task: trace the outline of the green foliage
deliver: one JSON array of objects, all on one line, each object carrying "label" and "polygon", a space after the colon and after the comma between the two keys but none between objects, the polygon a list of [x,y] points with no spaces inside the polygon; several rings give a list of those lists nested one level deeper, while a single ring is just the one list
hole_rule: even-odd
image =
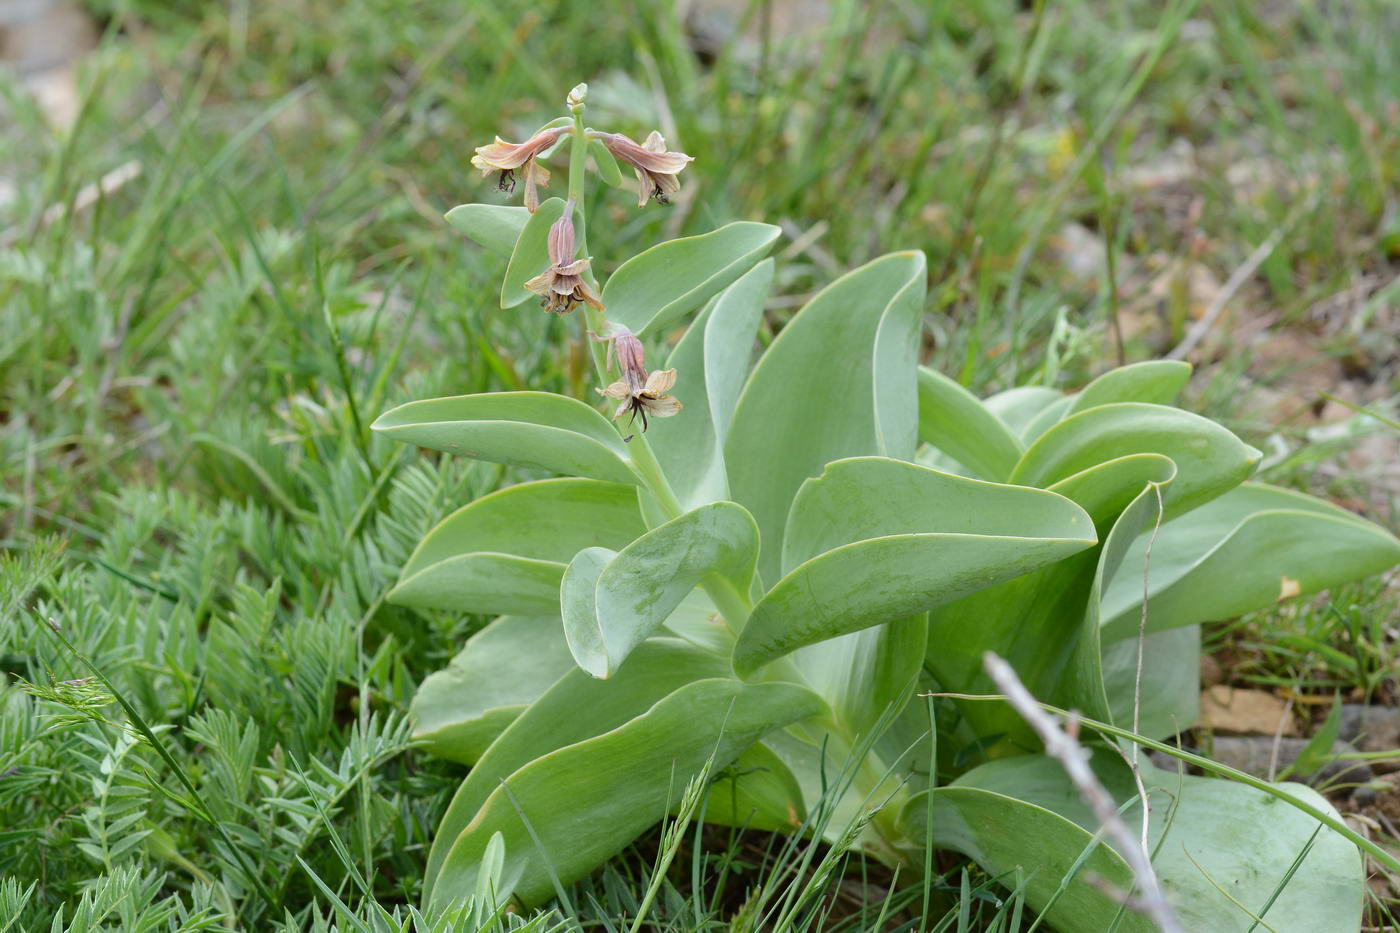
[{"label": "green foliage", "polygon": [[[437,223],[476,181],[465,159],[494,130],[515,139],[535,129],[562,89],[582,75],[592,82],[590,115],[641,138],[653,124],[695,156],[693,204],[636,212],[626,196],[592,193],[590,247],[601,279],[614,261],[736,220],[783,219],[762,294],[713,332],[749,352],[768,343],[804,297],[893,244],[920,246],[933,274],[924,360],[979,395],[1022,383],[1050,401],[1102,370],[1115,290],[1064,262],[1055,236],[1060,222],[1077,221],[1103,234],[1110,257],[1118,253],[1128,359],[1157,354],[1176,336],[1194,301],[1184,281],[1206,268],[1223,280],[1271,232],[1299,214],[1239,303],[1305,322],[1315,356],[1383,372],[1394,341],[1374,324],[1397,293],[1387,281],[1398,123],[1385,120],[1397,82],[1393,6],[1368,0],[1342,10],[1299,6],[1266,16],[1240,3],[1204,5],[1163,57],[1121,121],[1106,120],[1142,50],[1156,40],[1160,8],[1142,2],[1045,4],[1042,26],[1016,4],[885,7],[837,0],[829,18],[792,37],[776,27],[759,43],[708,21],[680,22],[673,4],[563,4],[546,9],[514,0],[464,12],[461,3],[301,0],[278,4],[90,0],[102,17],[101,47],[76,72],[82,117],[74,127],[51,122],[10,71],[0,74],[0,928],[381,930],[381,910],[415,931],[605,927],[636,916],[652,879],[653,835],[566,891],[567,915],[499,913],[482,901],[432,920],[413,913],[424,886],[424,853],[462,769],[393,741],[331,782],[313,761],[335,767],[359,733],[361,712],[405,714],[432,673],[460,654],[491,668],[506,656],[463,646],[488,620],[384,601],[417,542],[456,509],[505,485],[540,475],[424,460],[354,428],[404,398],[535,388],[588,393],[584,361],[560,351],[564,325],[528,306],[496,311],[501,274],[526,212],[496,204],[496,246],[480,250]],[[730,924],[738,929],[883,929],[922,915],[925,929],[1024,929],[1033,911],[994,879],[962,862],[895,880],[853,848],[696,830],[661,883],[646,922],[681,932]],[[1240,676],[1325,692],[1383,689],[1395,662],[1393,597],[1384,578],[1204,628],[1207,650],[1225,639],[1246,648]],[[106,687],[65,683],[93,676],[43,633],[54,617],[164,740],[283,904],[272,916],[209,824],[164,792],[181,793],[167,763],[137,742],[106,807],[139,806],[150,816],[111,873],[75,846],[123,815],[91,812],[105,752],[129,726]],[[1275,423],[1249,388],[1262,380],[1301,406],[1313,400],[1285,375],[1236,351],[1186,392],[1195,407],[1263,449]],[[771,818],[749,826],[792,827],[784,800],[818,765],[782,773],[764,742],[713,774],[704,812],[735,822],[764,802]],[[697,394],[698,366],[678,361],[684,411],[647,434],[685,510],[725,498],[688,436],[672,458],[664,437],[690,415],[731,410],[739,377],[709,375],[707,407]],[[1356,506],[1365,478],[1335,469],[1336,441],[1266,465],[1266,479]],[[857,839],[858,804],[838,792],[838,742],[826,759],[831,796],[808,781],[795,808],[810,838]],[[886,705],[860,686],[887,664],[908,664],[896,641],[831,670],[829,689],[865,703],[847,715],[872,724]],[[514,686],[490,736],[573,662],[558,639],[537,668],[502,677]],[[720,652],[732,639],[703,592],[685,600],[667,624]],[[1167,258],[1151,314],[1138,316],[1137,257]],[[1131,685],[1136,643],[1124,639],[1103,649],[1112,671]],[[1159,667],[1186,672],[1197,649],[1187,639]],[[1155,189],[1138,179],[1188,165],[1190,178]],[[1103,141],[1077,182],[1067,180],[1068,160]],[[22,692],[55,685],[109,724],[57,698]],[[1333,295],[1357,295],[1355,315],[1334,318]],[[906,715],[889,730],[902,736],[928,727]],[[114,168],[140,167],[126,182],[100,186]],[[831,641],[835,655],[883,627]]]},{"label": "green foliage", "polygon": [[[530,483],[489,496],[449,517],[419,547],[397,592],[408,602],[470,611],[535,612],[539,626],[502,618],[420,696],[420,727],[458,758],[476,761],[437,828],[423,907],[436,917],[499,876],[495,897],[539,905],[591,872],[672,809],[690,821],[709,776],[747,754],[768,773],[734,778],[730,802],[705,817],[800,831],[800,817],[828,800],[827,757],[851,774],[832,804],[856,815],[827,839],[837,850],[856,847],[891,865],[917,864],[928,847],[956,849],[1001,879],[1030,862],[1019,896],[1067,933],[1153,927],[1123,900],[1136,881],[1063,771],[1012,711],[974,695],[992,692],[981,661],[989,651],[1007,657],[1036,696],[1096,716],[1093,765],[1121,810],[1135,813],[1166,891],[1194,928],[1246,930],[1272,909],[1270,928],[1297,932],[1361,915],[1362,847],[1385,857],[1307,789],[1145,772],[1139,789],[1129,759],[1191,714],[1199,686],[1199,623],[1236,615],[1400,564],[1400,541],[1374,524],[1304,495],[1248,483],[1262,455],[1217,422],[1172,406],[1191,370],[1171,361],[1112,369],[1074,395],[1026,388],[987,401],[916,362],[927,269],[921,253],[890,254],[841,277],[811,298],[750,367],[752,332],[773,273],[758,251],[734,255],[741,236],[733,224],[701,237],[665,243],[621,264],[580,326],[580,347],[610,337],[608,353],[591,352],[599,379],[656,421],[657,456],[646,419],[614,427],[580,401],[533,391],[408,402],[374,423],[380,433],[450,453],[586,477]],[[576,665],[550,686],[496,659],[513,632],[522,653],[548,634],[558,612],[552,655],[565,643]],[[718,283],[732,283],[695,317],[656,388],[638,335],[710,298]],[[573,257],[545,258],[534,241],[572,222],[544,204],[521,231],[507,278]],[[936,723],[909,701],[920,688],[950,694],[949,721]],[[661,406],[663,394],[695,383],[694,409]],[[575,104],[574,167],[590,142]],[[1165,662],[1139,678],[1148,635]],[[488,716],[489,696],[527,708]],[[654,876],[638,908],[638,924],[658,892]],[[582,204],[583,177],[570,175],[570,199]],[[673,858],[675,834],[663,835],[661,865]],[[540,519],[557,510],[559,530]]]}]

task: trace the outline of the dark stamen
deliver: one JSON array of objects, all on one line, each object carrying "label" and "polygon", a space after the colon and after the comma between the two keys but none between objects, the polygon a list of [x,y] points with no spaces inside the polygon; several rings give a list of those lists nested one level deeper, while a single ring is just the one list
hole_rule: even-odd
[{"label": "dark stamen", "polygon": [[515,186],[514,170],[506,169],[500,172],[498,183],[498,190],[507,193],[513,193]]}]

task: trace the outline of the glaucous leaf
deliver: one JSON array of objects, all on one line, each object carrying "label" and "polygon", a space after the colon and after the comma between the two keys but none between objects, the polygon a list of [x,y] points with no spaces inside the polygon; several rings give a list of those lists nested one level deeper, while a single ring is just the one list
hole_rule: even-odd
[{"label": "glaucous leaf", "polygon": [[680,373],[679,391],[684,397],[684,407],[676,416],[654,422],[647,436],[681,504],[686,508],[728,498],[729,493],[723,446],[738,398],[750,368],[756,333],[773,276],[774,262],[766,258],[719,294],[690,327],[665,364]]},{"label": "glaucous leaf", "polygon": [[889,254],[843,276],[822,290],[781,330],[753,371],[739,400],[725,451],[732,495],[753,514],[761,533],[760,575],[767,583],[779,578],[788,508],[803,481],[818,474],[830,462],[844,457],[878,455],[912,460],[917,442],[917,338],[926,284],[926,262],[921,252]]},{"label": "glaucous leaf", "polygon": [[597,138],[589,141],[589,151],[600,179],[606,184],[616,188],[622,184],[623,178],[617,162],[608,149]]},{"label": "glaucous leaf", "polygon": [[1173,459],[1178,472],[1166,501],[1168,516],[1191,510],[1243,482],[1253,471],[1261,455],[1215,422],[1174,408],[1144,403],[1115,403],[1096,407],[1059,421],[1029,447],[1009,479],[1012,483],[1045,487],[1110,460],[1136,454],[1157,453]]},{"label": "glaucous leaf", "polygon": [[1028,426],[1043,410],[1065,398],[1063,393],[1053,388],[1042,386],[1019,386],[994,394],[983,400],[984,406],[997,417],[1018,440],[1023,440]]},{"label": "glaucous leaf", "polygon": [[490,393],[415,401],[403,404],[380,416],[371,427],[399,441],[435,449],[462,456],[621,483],[637,483],[622,439],[605,417],[581,401],[551,393],[527,391]]},{"label": "glaucous leaf", "polygon": [[[982,658],[987,651],[996,652],[1011,663],[1027,686],[1036,696],[1103,718],[1110,714],[1103,680],[1099,606],[1102,589],[1121,567],[1124,555],[1143,527],[1157,518],[1157,491],[1141,482],[1142,476],[1129,471],[1104,478],[1139,483],[1135,497],[1112,521],[1100,547],[1078,553],[1035,572],[980,591],[932,611],[926,665],[946,690],[967,693],[994,693],[998,690],[983,671]],[[980,736],[1001,735],[1005,748],[1038,748],[1039,740],[1018,715],[1003,705],[963,702],[960,710]],[[1165,461],[1167,479],[1173,475],[1170,461]]]},{"label": "glaucous leaf", "polygon": [[634,654],[637,660],[608,681],[598,680],[574,666],[505,729],[478,760],[454,796],[439,825],[429,853],[425,878],[425,903],[429,900],[436,876],[454,843],[501,781],[525,765],[556,750],[608,732],[641,715],[665,696],[696,680],[728,676],[729,667],[725,659],[678,640],[655,638],[640,646]]},{"label": "glaucous leaf", "polygon": [[831,463],[818,478],[806,481],[794,500],[784,545],[783,567],[793,567],[756,605],[734,648],[735,669],[742,675],[803,646],[893,620],[906,618],[1092,547],[1096,541],[1089,516],[1068,499],[1042,490],[1002,485],[941,473],[915,464],[870,456]]},{"label": "glaucous leaf", "polygon": [[919,415],[919,439],[943,452],[969,469],[979,478],[996,482],[1004,482],[1021,458],[1023,447],[1008,427],[968,390],[953,380],[929,368],[920,367],[918,373]]},{"label": "glaucous leaf", "polygon": [[763,831],[792,833],[800,828],[806,816],[802,788],[788,765],[762,741],[749,747],[727,768],[717,774],[711,785],[703,816],[705,822]]},{"label": "glaucous leaf", "polygon": [[[637,645],[656,631],[705,577],[717,577],[743,595],[752,581],[758,546],[757,528],[748,512],[730,501],[703,505],[649,531],[615,554],[598,547],[579,553],[564,574],[560,596],[567,642],[579,666],[599,678],[610,678]],[[743,620],[729,620],[739,626]]]},{"label": "glaucous leaf", "polygon": [[[1330,504],[1302,494],[1262,484],[1247,484],[1192,512],[1163,525],[1153,545],[1149,574],[1148,627],[1154,631],[1200,622],[1230,618],[1293,597],[1378,573],[1400,562],[1400,541],[1383,529]],[[1104,637],[1112,641],[1136,631],[1142,598],[1142,580],[1126,576],[1109,585],[1103,598]],[[1143,566],[1149,536],[1136,541],[1126,560]]]},{"label": "glaucous leaf", "polygon": [[[1288,783],[1274,785],[1276,795],[1238,783],[1161,771],[1144,762],[1143,775],[1152,803],[1148,838],[1156,872],[1185,929],[1227,933],[1243,933],[1258,928],[1243,906],[1281,933],[1356,929],[1360,922],[1363,883],[1360,853],[1351,842],[1323,827],[1298,869],[1265,913],[1264,909],[1319,825],[1316,819],[1288,804],[1289,796],[1333,813],[1329,803],[1310,788]],[[1018,865],[1027,869],[1027,903],[1040,910],[1054,892],[1069,865],[1092,843],[1097,822],[1069,783],[1059,763],[1042,756],[1021,756],[981,765],[934,793],[934,842],[967,853],[993,874],[1011,873]],[[1126,891],[1133,874],[1107,844],[1098,844],[1081,873],[1046,917],[1063,933],[1096,933],[1109,928],[1121,906],[1086,879],[1091,870]],[[1137,796],[1131,775],[1118,753],[1099,748],[1092,764],[1107,789],[1120,803]],[[915,837],[921,836],[925,801],[921,796],[904,808],[903,819]],[[1128,911],[1118,930],[1154,930],[1141,915]],[[1126,819],[1140,821],[1140,808],[1129,809]]]},{"label": "glaucous leaf", "polygon": [[501,256],[510,257],[530,215],[525,207],[485,204],[465,204],[454,207],[445,214],[446,221],[480,246]]},{"label": "glaucous leaf", "polygon": [[1139,402],[1163,405],[1172,405],[1189,380],[1192,370],[1191,365],[1182,361],[1154,360],[1125,365],[1106,372],[1092,381],[1073,398],[1066,415],[1070,416],[1100,405],[1123,402]]},{"label": "glaucous leaf", "polygon": [[[1150,738],[1164,739],[1192,726],[1199,716],[1201,641],[1199,626],[1193,625],[1148,634],[1144,640],[1139,727],[1135,731]],[[1112,721],[1125,728],[1133,729],[1134,698],[1137,684],[1138,639],[1134,634],[1102,648],[1102,668]]]},{"label": "glaucous leaf", "polygon": [[[524,283],[545,271],[549,267],[548,240],[549,229],[562,215],[566,205],[564,200],[556,197],[543,201],[534,213],[530,214],[514,245],[502,285],[500,303],[502,309],[512,308],[537,297],[524,288]],[[582,213],[576,210],[574,217],[577,237],[582,241],[584,225]]]},{"label": "glaucous leaf", "polygon": [[780,232],[777,226],[739,220],[705,234],[666,241],[650,248],[626,261],[607,281],[601,296],[609,320],[640,334],[663,327],[700,305],[741,276],[766,255]]},{"label": "glaucous leaf", "polygon": [[415,693],[411,708],[415,738],[424,742],[424,748],[435,755],[465,764],[473,764],[493,740],[523,711],[574,665],[562,635],[561,620],[556,616],[502,616],[472,636],[447,667],[426,677]]},{"label": "glaucous leaf", "polygon": [[566,565],[580,549],[596,546],[620,548],[645,532],[638,505],[636,486],[575,478],[561,478],[518,484],[483,497],[449,515],[426,535],[407,562],[388,600],[403,605],[487,614],[518,611],[558,612],[558,589]]},{"label": "glaucous leaf", "polygon": [[506,841],[506,875],[519,878],[513,895],[526,906],[537,904],[554,894],[554,878],[565,885],[580,879],[658,820],[676,803],[687,783],[709,763],[720,769],[765,735],[823,710],[822,702],[806,688],[782,683],[744,684],[726,677],[691,682],[662,699],[645,713],[611,731],[563,748],[527,763],[493,790],[469,825],[458,835],[438,874],[431,900],[435,912],[475,888],[484,850],[492,834],[500,832]]}]

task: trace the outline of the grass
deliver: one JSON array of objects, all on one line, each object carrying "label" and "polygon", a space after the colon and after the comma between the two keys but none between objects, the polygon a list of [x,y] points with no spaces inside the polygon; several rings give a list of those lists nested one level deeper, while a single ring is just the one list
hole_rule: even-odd
[{"label": "grass", "polygon": [[[926,357],[980,392],[1028,381],[1077,386],[1121,354],[1133,360],[1168,352],[1226,279],[1274,230],[1287,229],[1202,347],[1193,403],[1276,456],[1269,478],[1358,503],[1382,518],[1400,513],[1328,470],[1340,448],[1301,452],[1319,394],[1297,355],[1253,355],[1228,338],[1254,319],[1297,337],[1332,378],[1369,391],[1362,401],[1393,414],[1399,369],[1393,320],[1400,251],[1400,61],[1392,44],[1400,14],[1383,0],[1274,10],[1234,0],[1179,4],[833,3],[830,20],[784,39],[781,3],[736,7],[732,34],[715,15],[698,35],[659,0],[557,5],[305,0],[276,4],[150,2],[96,4],[107,34],[81,68],[82,110],[75,126],[55,129],[12,79],[0,79],[9,130],[0,134],[0,165],[17,190],[0,223],[0,661],[0,930],[389,929],[418,901],[427,841],[462,772],[414,751],[403,717],[416,682],[445,662],[480,621],[393,608],[383,597],[416,540],[448,510],[513,478],[497,467],[426,457],[370,437],[363,425],[393,402],[439,394],[585,385],[588,361],[562,354],[556,318],[495,309],[496,260],[469,249],[440,219],[453,203],[497,197],[466,163],[475,144],[532,130],[580,79],[591,83],[590,118],[636,133],[658,126],[695,158],[680,204],[639,213],[621,197],[593,208],[590,240],[603,272],[655,240],[746,217],[784,223],[772,328],[837,272],[893,248],[923,248],[934,272]],[[647,916],[655,929],[768,928],[1011,930],[1031,921],[990,879],[948,858],[904,888],[854,854],[691,829],[680,834]],[[1315,690],[1394,691],[1393,589],[1366,584],[1323,605],[1246,620],[1251,680],[1300,680]],[[637,916],[663,836],[658,832],[567,895],[575,910],[497,922],[621,930]],[[140,173],[90,204],[82,189],[128,164]],[[777,914],[749,899],[771,882]]]}]

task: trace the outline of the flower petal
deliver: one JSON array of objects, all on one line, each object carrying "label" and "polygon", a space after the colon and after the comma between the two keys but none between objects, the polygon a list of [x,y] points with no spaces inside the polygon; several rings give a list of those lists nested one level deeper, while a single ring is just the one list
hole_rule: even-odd
[{"label": "flower petal", "polygon": [[612,383],[605,388],[597,390],[600,394],[610,398],[630,400],[632,394],[629,387],[625,381],[620,380]]},{"label": "flower petal", "polygon": [[646,380],[644,390],[645,394],[659,397],[670,390],[676,384],[677,370],[673,369],[657,370],[650,373]]},{"label": "flower petal", "polygon": [[661,418],[673,416],[679,412],[683,406],[673,395],[662,395],[657,397],[644,397],[643,403],[648,414],[652,417]]}]

